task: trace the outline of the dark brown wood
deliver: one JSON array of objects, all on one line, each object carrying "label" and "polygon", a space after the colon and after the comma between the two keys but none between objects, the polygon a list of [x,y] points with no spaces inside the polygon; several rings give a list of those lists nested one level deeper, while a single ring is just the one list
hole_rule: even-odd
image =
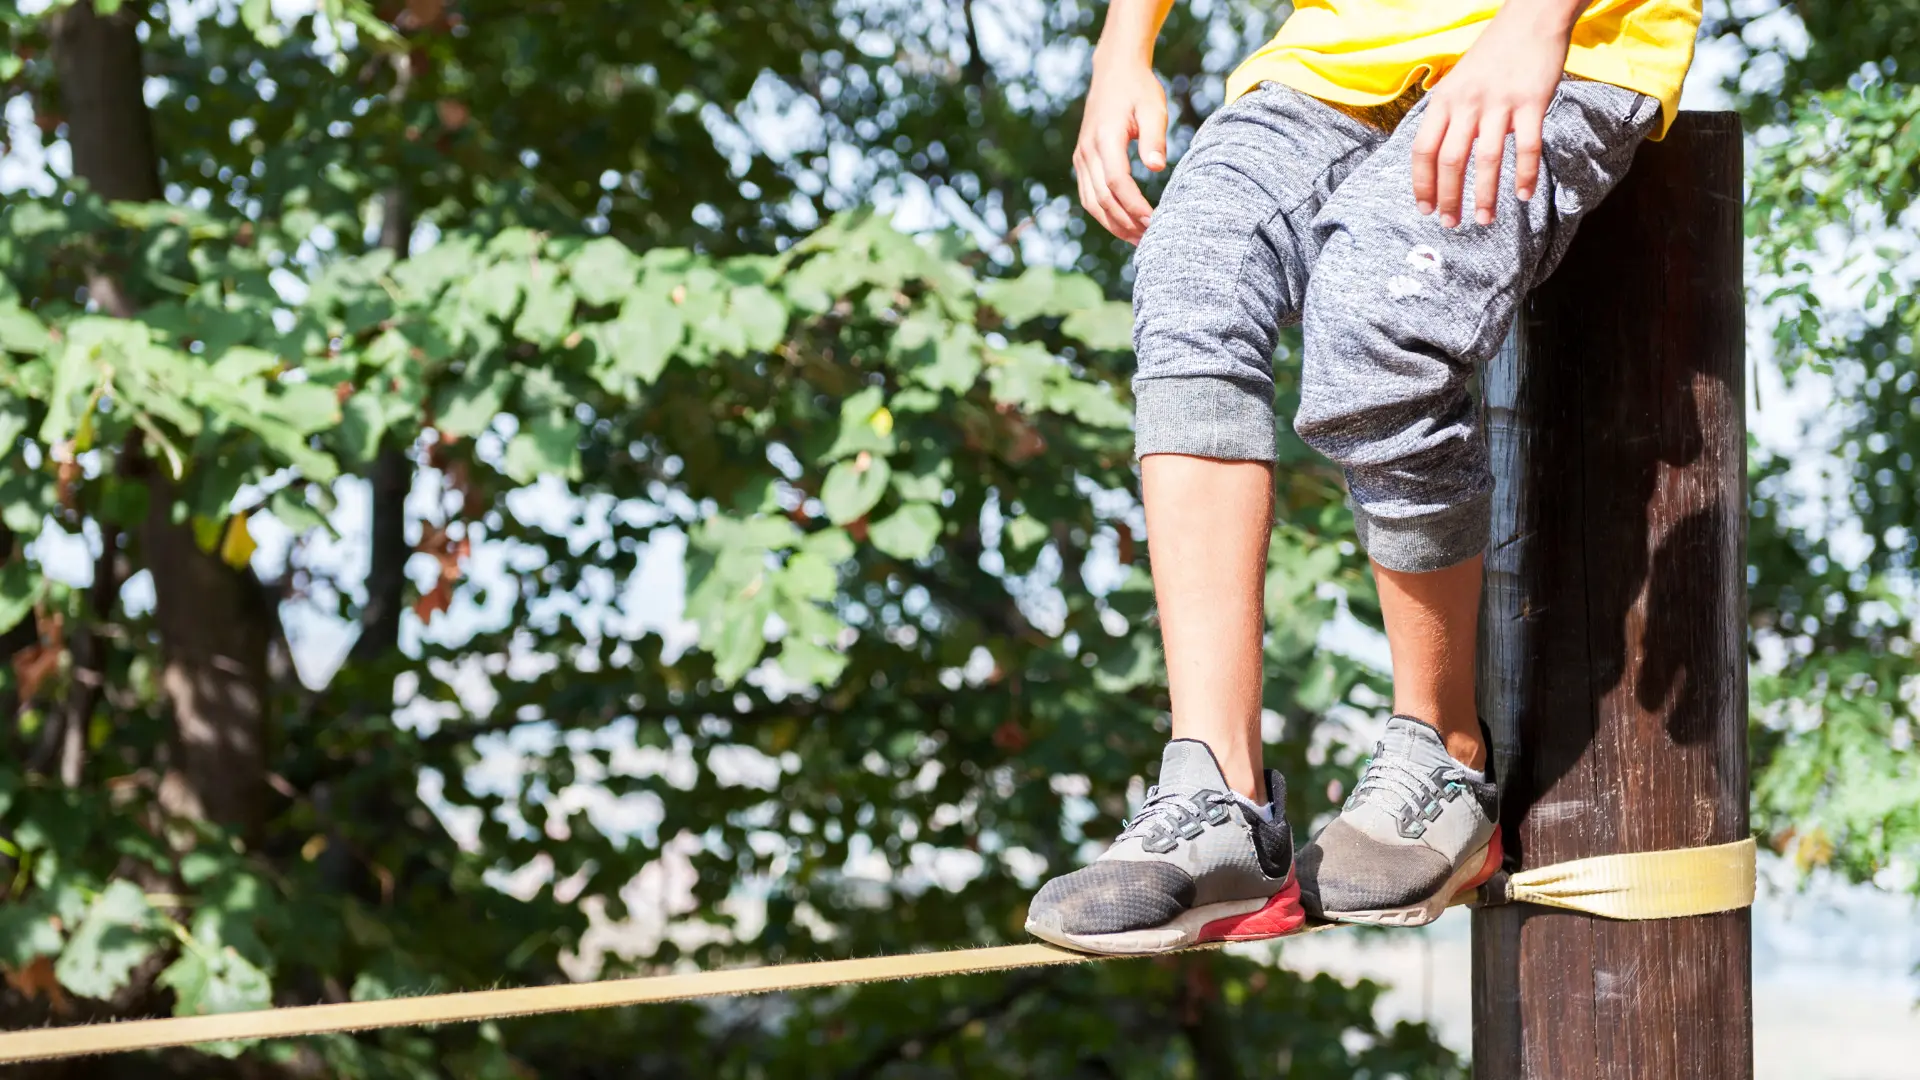
[{"label": "dark brown wood", "polygon": [[[1663,142],[1644,145],[1624,183],[1586,220],[1560,269],[1528,299],[1508,347],[1486,374],[1488,428],[1497,481],[1482,636],[1480,690],[1504,785],[1503,827],[1512,866],[1528,868],[1594,855],[1683,848],[1734,841],[1749,835],[1745,643],[1745,442],[1740,130],[1732,113],[1686,113]],[[1474,918],[1474,1075],[1479,1080],[1745,1080],[1752,1078],[1750,920],[1747,912],[1651,922],[1617,922],[1519,904],[1478,910]]]},{"label": "dark brown wood", "polygon": [[[170,517],[175,493],[161,463],[137,463],[132,452],[122,455],[123,468],[148,474],[150,512],[139,531],[138,553],[154,579],[156,623],[165,660],[158,679],[173,713],[174,734],[169,767],[159,786],[160,801],[172,813],[251,831],[261,823],[266,805],[267,661],[273,618],[272,603],[250,570],[233,571],[215,555],[200,550],[189,526]],[[55,15],[51,35],[75,176],[110,200],[155,201],[163,197],[152,117],[145,102],[142,47],[137,32],[144,5],[125,3],[103,18],[88,0],[80,0]],[[88,268],[89,295],[109,314],[127,319],[138,315],[139,297],[104,265]],[[85,763],[73,759],[85,745],[69,742],[61,773],[78,779]],[[76,649],[76,659],[99,667],[97,650]],[[77,725],[92,706],[84,700],[69,712]],[[113,597],[104,597],[94,610],[111,610]]]}]

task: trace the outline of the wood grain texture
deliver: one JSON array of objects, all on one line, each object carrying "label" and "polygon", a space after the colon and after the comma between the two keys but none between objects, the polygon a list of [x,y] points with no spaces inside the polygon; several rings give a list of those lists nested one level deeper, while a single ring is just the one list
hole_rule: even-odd
[{"label": "wood grain texture", "polygon": [[[1480,691],[1504,784],[1503,823],[1512,867],[1529,868],[1592,855],[1670,849],[1734,841],[1748,835],[1747,696],[1745,646],[1745,442],[1740,130],[1732,113],[1685,113],[1663,142],[1644,145],[1623,184],[1587,219],[1560,269],[1528,298],[1508,347],[1485,375],[1489,438],[1496,472],[1495,521],[1483,618]],[[1752,1076],[1750,924],[1748,912],[1630,924],[1518,905],[1476,911],[1474,926],[1475,1077],[1479,1080],[1747,1080]]]}]

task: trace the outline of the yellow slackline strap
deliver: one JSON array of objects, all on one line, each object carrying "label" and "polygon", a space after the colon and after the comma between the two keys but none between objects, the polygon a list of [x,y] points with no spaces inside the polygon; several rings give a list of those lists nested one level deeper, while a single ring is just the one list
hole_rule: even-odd
[{"label": "yellow slackline strap", "polygon": [[1010,946],[667,975],[548,986],[453,993],[386,1000],[278,1008],[249,1012],[116,1022],[0,1033],[0,1063],[159,1048],[209,1042],[280,1038],[377,1028],[446,1023],[850,984],[1076,963],[1104,958],[1038,944]]},{"label": "yellow slackline strap", "polygon": [[1756,844],[1752,837],[1732,843],[1702,848],[1591,857],[1515,873],[1505,879],[1504,891],[1497,880],[1491,883],[1484,903],[1521,902],[1561,908],[1617,920],[1651,920],[1707,914],[1751,907],[1756,889]]},{"label": "yellow slackline strap", "polygon": [[[442,994],[386,1000],[278,1008],[249,1012],[113,1022],[0,1033],[0,1064],[218,1042],[285,1038],[389,1027],[424,1025],[842,985],[1078,963],[1108,959],[1037,944],[1021,945],[633,978],[595,982]],[[1710,913],[1749,906],[1754,896],[1755,848],[1752,840],[1716,847],[1591,858],[1522,872],[1491,883],[1483,903],[1539,903],[1616,919],[1651,919]]]}]

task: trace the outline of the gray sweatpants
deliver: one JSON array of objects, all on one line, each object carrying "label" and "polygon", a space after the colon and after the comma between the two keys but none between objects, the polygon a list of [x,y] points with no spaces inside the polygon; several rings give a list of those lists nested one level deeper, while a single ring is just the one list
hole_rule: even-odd
[{"label": "gray sweatpants", "polygon": [[1411,149],[1426,102],[1419,102],[1389,131],[1290,88],[1267,83],[1209,117],[1179,164],[1136,254],[1136,452],[1269,461],[1276,457],[1271,363],[1280,326],[1301,320],[1305,347],[1296,431],[1307,444],[1344,467],[1361,540],[1371,557],[1390,570],[1437,570],[1471,558],[1487,544],[1492,477],[1468,377],[1499,348],[1525,290],[1552,272],[1579,222],[1617,182],[1660,115],[1657,100],[1610,84],[1565,78],[1546,115],[1540,183],[1526,203],[1513,194],[1514,149],[1509,136],[1494,224],[1473,225],[1471,167],[1461,228],[1449,230],[1416,210],[1411,184]]}]

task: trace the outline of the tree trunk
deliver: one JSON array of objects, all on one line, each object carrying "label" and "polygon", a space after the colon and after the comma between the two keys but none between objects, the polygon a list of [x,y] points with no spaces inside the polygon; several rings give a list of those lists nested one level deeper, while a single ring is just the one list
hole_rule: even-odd
[{"label": "tree trunk", "polygon": [[[1728,843],[1750,836],[1745,581],[1741,135],[1734,113],[1683,113],[1665,140],[1641,147],[1630,173],[1580,230],[1558,271],[1527,299],[1513,342],[1486,375],[1496,482],[1479,684],[1503,782],[1502,825],[1510,866],[1526,869],[1611,853],[1660,851]],[[1474,1076],[1480,1080],[1752,1080],[1750,911],[1628,922],[1518,904],[1482,908],[1474,914]]]},{"label": "tree trunk", "polygon": [[[361,632],[350,653],[350,660],[363,663],[381,660],[398,647],[400,620],[404,605],[405,565],[411,553],[405,538],[405,503],[415,471],[406,447],[382,444],[369,475],[371,503],[370,563],[366,586],[369,595],[361,616]],[[407,211],[405,190],[399,184],[383,193],[381,244],[401,259],[408,257],[413,220]]]},{"label": "tree trunk", "polygon": [[174,712],[174,760],[161,782],[161,803],[170,813],[226,825],[246,833],[259,824],[265,796],[265,722],[271,625],[270,598],[250,571],[236,571],[200,549],[190,528],[167,520],[174,493],[164,480],[155,478],[148,517],[142,530],[147,563],[154,573],[155,611],[163,652],[161,687]]},{"label": "tree trunk", "polygon": [[[197,546],[188,524],[171,520],[174,487],[157,469],[150,469],[150,513],[139,534],[145,563],[153,575],[163,661],[160,683],[174,713],[176,758],[162,784],[162,803],[174,812],[248,831],[258,825],[264,787],[264,742],[269,624],[263,591],[249,570],[235,571]],[[53,17],[51,32],[75,174],[106,199],[152,201],[163,197],[150,113],[144,99],[141,47],[135,32],[143,6],[126,3],[111,17],[98,16],[89,0],[81,0]],[[103,267],[88,272],[92,299],[113,316],[131,317],[138,309],[129,289]]]}]

